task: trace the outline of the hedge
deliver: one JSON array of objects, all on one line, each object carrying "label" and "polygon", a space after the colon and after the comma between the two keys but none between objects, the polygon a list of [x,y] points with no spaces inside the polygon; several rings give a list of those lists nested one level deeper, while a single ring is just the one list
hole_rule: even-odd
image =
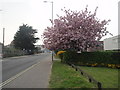
[{"label": "hedge", "polygon": [[112,51],[106,52],[108,51],[100,52],[96,51],[98,52],[87,52],[77,53],[72,51],[68,51],[63,54],[63,58],[64,62],[70,62],[83,65],[92,65],[92,64],[96,65],[96,63],[99,67],[100,66],[103,64],[105,66],[109,64],[114,64],[118,65],[119,64],[120,56],[120,52],[116,51]]}]

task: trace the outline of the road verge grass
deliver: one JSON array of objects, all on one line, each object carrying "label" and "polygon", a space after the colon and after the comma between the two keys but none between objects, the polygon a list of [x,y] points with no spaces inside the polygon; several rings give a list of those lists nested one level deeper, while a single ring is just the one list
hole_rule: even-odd
[{"label": "road verge grass", "polygon": [[91,82],[90,84],[87,79],[81,75],[79,74],[81,73],[77,72],[72,68],[66,64],[64,64],[59,61],[54,61],[52,69],[52,73],[50,78],[49,87],[52,88],[94,88],[94,86]]}]

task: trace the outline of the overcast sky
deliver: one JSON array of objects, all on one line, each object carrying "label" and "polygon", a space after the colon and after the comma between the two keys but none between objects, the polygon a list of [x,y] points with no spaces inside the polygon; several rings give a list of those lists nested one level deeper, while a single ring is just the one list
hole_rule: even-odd
[{"label": "overcast sky", "polygon": [[[36,34],[40,39],[44,30],[47,26],[51,26],[49,19],[51,19],[52,15],[52,4],[50,3],[46,3],[42,2],[45,0],[0,0],[0,9],[4,10],[2,11],[0,11],[0,42],[2,42],[2,28],[5,28],[5,45],[10,44],[10,43],[13,39],[14,35],[17,31],[18,30],[20,25],[25,24],[29,24],[27,25],[33,26],[33,28],[38,30],[38,34]],[[54,3],[54,19],[57,18],[56,14],[60,15],[64,15],[64,13],[60,10],[65,7],[68,9],[80,11],[85,9],[86,5],[88,5],[88,10],[94,12],[95,8],[98,6],[97,14],[97,18],[101,19],[99,20],[107,19],[105,20],[111,19],[111,21],[107,27],[108,27],[107,30],[115,36],[118,35],[118,1],[120,0],[52,0]],[[36,43],[38,44],[42,44],[42,40],[40,40]],[[107,38],[112,36],[108,35],[107,36],[102,39]]]}]

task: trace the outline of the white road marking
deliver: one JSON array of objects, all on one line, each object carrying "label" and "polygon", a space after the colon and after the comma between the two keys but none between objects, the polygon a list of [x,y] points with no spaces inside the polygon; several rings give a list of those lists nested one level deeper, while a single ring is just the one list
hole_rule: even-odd
[{"label": "white road marking", "polygon": [[4,86],[12,81],[20,76],[24,73],[26,72],[35,66],[41,62],[39,62],[31,66],[23,71],[12,77],[5,81],[1,83],[0,84],[0,88]]},{"label": "white road marking", "polygon": [[0,60],[1,63],[3,60]]}]

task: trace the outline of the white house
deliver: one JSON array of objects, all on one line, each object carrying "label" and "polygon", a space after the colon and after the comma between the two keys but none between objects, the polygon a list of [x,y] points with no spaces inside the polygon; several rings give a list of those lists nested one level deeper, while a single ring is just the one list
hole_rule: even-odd
[{"label": "white house", "polygon": [[49,53],[51,51],[49,50],[48,49],[43,46],[45,45],[37,45],[35,46],[39,49],[37,50],[40,51],[44,53]]},{"label": "white house", "polygon": [[119,26],[120,22],[120,0],[118,3],[118,35],[110,38],[105,39],[104,42],[104,50],[120,50],[120,24]]},{"label": "white house", "polygon": [[110,38],[104,39],[104,50],[120,50],[120,35],[116,36]]}]

